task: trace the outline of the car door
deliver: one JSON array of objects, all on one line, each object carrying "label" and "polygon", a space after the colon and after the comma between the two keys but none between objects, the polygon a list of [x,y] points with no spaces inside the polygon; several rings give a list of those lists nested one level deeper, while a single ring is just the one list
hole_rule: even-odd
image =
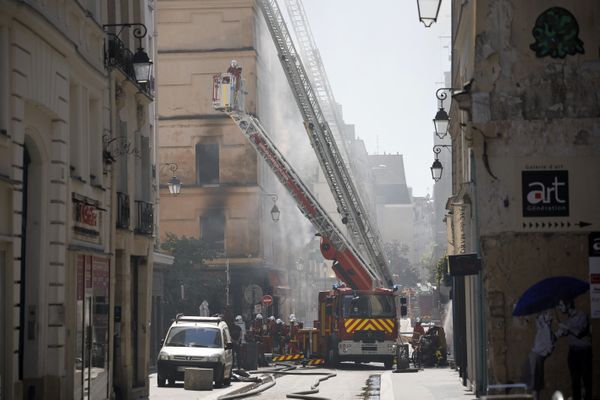
[{"label": "car door", "polygon": [[223,330],[223,334],[224,338],[223,342],[224,346],[225,360],[224,376],[231,377],[232,373],[233,363],[233,358],[232,341],[228,327],[226,326]]}]

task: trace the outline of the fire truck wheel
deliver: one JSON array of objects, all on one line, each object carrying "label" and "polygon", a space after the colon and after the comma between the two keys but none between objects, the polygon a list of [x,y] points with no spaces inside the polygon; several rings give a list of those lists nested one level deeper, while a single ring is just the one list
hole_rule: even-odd
[{"label": "fire truck wheel", "polygon": [[337,349],[337,345],[336,348],[333,348],[329,350],[328,355],[328,363],[331,368],[337,368],[339,364],[339,355]]}]

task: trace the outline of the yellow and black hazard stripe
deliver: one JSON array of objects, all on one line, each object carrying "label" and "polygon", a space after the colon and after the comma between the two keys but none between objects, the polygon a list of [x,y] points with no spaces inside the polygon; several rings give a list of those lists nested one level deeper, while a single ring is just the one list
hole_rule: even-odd
[{"label": "yellow and black hazard stripe", "polygon": [[272,361],[293,361],[305,358],[303,354],[291,354],[289,355],[284,355],[274,356],[272,357]]},{"label": "yellow and black hazard stripe", "polygon": [[392,333],[394,326],[394,319],[355,319],[351,318],[344,321],[344,325],[347,333],[352,333],[356,331],[368,331],[366,330],[382,331]]},{"label": "yellow and black hazard stripe", "polygon": [[306,365],[312,366],[316,365],[323,365],[325,364],[325,360],[323,359],[309,359],[303,364]]}]

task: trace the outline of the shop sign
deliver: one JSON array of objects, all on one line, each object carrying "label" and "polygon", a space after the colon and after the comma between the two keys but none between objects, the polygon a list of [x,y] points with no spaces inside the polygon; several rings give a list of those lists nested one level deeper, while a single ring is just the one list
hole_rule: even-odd
[{"label": "shop sign", "polygon": [[569,191],[568,170],[527,170],[522,172],[522,211],[523,217],[565,217],[569,216]]}]

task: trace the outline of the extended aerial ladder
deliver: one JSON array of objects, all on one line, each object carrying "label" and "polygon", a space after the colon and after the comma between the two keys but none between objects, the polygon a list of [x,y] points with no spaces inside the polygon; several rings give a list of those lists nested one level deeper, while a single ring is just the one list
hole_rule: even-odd
[{"label": "extended aerial ladder", "polygon": [[[316,154],[328,184],[331,189],[343,222],[347,227],[359,249],[363,251],[377,278],[382,284],[389,287],[393,286],[392,274],[387,264],[381,243],[376,230],[370,223],[368,212],[362,203],[329,124],[319,104],[318,97],[312,89],[309,77],[302,63],[300,55],[296,50],[282,14],[275,0],[257,0],[262,11],[278,53],[280,61],[286,75],[304,121],[311,144]],[[320,67],[316,64],[315,72]]]},{"label": "extended aerial ladder", "polygon": [[231,73],[223,73],[213,77],[213,108],[228,114],[271,169],[296,202],[300,210],[313,225],[321,236],[321,251],[325,259],[333,261],[333,269],[337,277],[351,288],[359,290],[372,290],[377,280],[376,274],[350,242],[346,238],[303,182],[299,176],[270,139],[259,120],[243,110],[243,90],[240,82],[241,77]]}]

